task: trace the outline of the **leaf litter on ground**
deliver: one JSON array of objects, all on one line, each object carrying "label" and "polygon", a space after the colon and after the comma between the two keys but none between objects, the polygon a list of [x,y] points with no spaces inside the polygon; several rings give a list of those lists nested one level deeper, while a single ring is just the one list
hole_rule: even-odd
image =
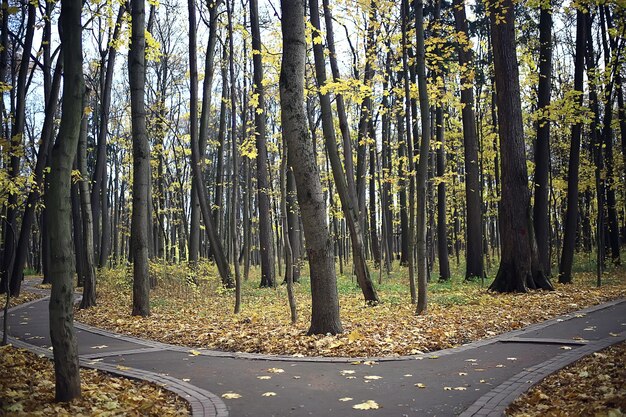
[{"label": "leaf litter on ground", "polygon": [[[358,289],[344,277],[340,279],[340,306],[344,333],[337,335],[307,335],[311,308],[308,281],[294,286],[298,309],[298,322],[291,326],[286,291],[283,286],[273,289],[258,289],[252,278],[243,286],[242,314],[232,314],[233,293],[220,287],[216,275],[199,279],[200,285],[191,289],[185,280],[177,278],[175,266],[166,266],[156,271],[157,287],[151,292],[152,316],[144,318],[130,316],[131,305],[132,279],[123,269],[101,271],[99,278],[98,305],[89,309],[76,311],[76,320],[113,331],[182,346],[230,351],[294,356],[373,357],[416,355],[461,345],[539,322],[610,300],[626,296],[626,269],[616,270],[606,285],[599,288],[593,287],[593,273],[579,273],[574,278],[574,284],[566,285],[555,283],[556,291],[534,291],[524,294],[493,294],[476,284],[453,283],[432,288],[428,315],[416,316],[409,298],[406,277],[393,278],[388,285],[379,287],[381,303],[376,306],[366,306]],[[216,273],[210,268],[206,274]]]},{"label": "leaf litter on ground", "polygon": [[7,345],[0,347],[0,391],[2,399],[0,403],[0,415],[57,416],[97,415],[103,417],[124,415],[128,416],[181,417],[190,415],[189,405],[178,396],[154,384],[115,376],[100,371],[80,369],[82,397],[66,403],[55,403],[54,369],[52,361],[24,350]]}]

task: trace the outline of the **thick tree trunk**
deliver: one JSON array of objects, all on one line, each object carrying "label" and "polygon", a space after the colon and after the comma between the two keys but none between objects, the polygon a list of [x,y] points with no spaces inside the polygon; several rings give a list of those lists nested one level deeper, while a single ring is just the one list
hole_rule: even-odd
[{"label": "thick tree trunk", "polygon": [[499,9],[491,6],[490,17],[494,56],[494,64],[500,140],[501,144],[500,153],[502,164],[502,181],[499,217],[501,236],[501,259],[499,269],[495,279],[489,288],[498,292],[526,292],[529,288],[553,289],[538,261],[531,218],[530,195],[525,152],[515,35],[515,26],[512,0],[504,0]]},{"label": "thick tree trunk", "polygon": [[[579,121],[572,126],[567,179],[568,186],[567,191],[567,205],[564,229],[563,245],[559,268],[559,283],[570,283],[572,280],[572,269],[574,254],[576,246],[576,236],[578,227],[578,207],[579,201],[578,192],[580,151],[580,147],[582,127],[582,121]],[[576,49],[575,48],[574,90],[579,93],[576,98],[576,102],[577,106],[581,106],[583,101],[583,82],[585,55],[586,33],[586,14],[581,10],[577,10]]]},{"label": "thick tree trunk", "polygon": [[146,113],[144,101],[145,81],[145,6],[143,0],[131,0],[131,11],[132,25],[131,44],[129,52],[129,67],[133,148],[133,174],[132,197],[131,240],[131,249],[133,260],[133,304],[132,315],[146,316],[150,315],[149,292],[150,288],[148,264],[148,230],[149,226],[148,211],[148,195],[150,191],[150,150],[146,130]]},{"label": "thick tree trunk", "polygon": [[304,29],[303,0],[283,0],[281,4],[282,12],[283,53],[280,80],[281,118],[283,129],[283,137],[287,144],[289,153],[288,160],[292,165],[297,185],[298,200],[302,216],[311,276],[312,313],[309,334],[334,334],[343,332],[339,314],[339,305],[336,282],[334,258],[332,252],[332,241],[326,221],[326,208],[314,150],[307,129],[306,117],[303,106],[304,100],[304,74],[306,46]]},{"label": "thick tree trunk", "polygon": [[65,402],[81,396],[77,342],[73,326],[73,279],[70,204],[71,170],[77,147],[83,110],[82,37],[81,12],[82,4],[81,0],[62,0],[59,24],[59,32],[63,47],[64,77],[62,112],[58,138],[52,150],[49,180],[49,187],[45,200],[49,218],[50,248],[50,275],[52,286],[49,307],[50,333],[54,356],[55,372],[55,400]]},{"label": "thick tree trunk", "polygon": [[540,34],[539,70],[538,99],[538,108],[539,116],[537,122],[537,136],[535,146],[534,204],[533,213],[533,219],[538,251],[539,261],[546,275],[551,276],[549,206],[549,187],[550,151],[550,121],[548,112],[550,103],[552,66],[552,13],[550,1],[547,5],[541,5],[539,28]]},{"label": "thick tree trunk", "polygon": [[[473,51],[465,45],[459,44],[457,49],[459,65],[467,70],[461,72],[461,93],[463,133],[465,178],[466,222],[467,235],[466,248],[466,268],[465,279],[471,279],[484,276],[484,266],[482,253],[481,210],[478,156],[478,145],[474,106],[473,80],[470,75],[474,64]],[[464,3],[460,0],[454,0],[453,5],[456,31],[463,34],[469,40],[469,35]]]}]

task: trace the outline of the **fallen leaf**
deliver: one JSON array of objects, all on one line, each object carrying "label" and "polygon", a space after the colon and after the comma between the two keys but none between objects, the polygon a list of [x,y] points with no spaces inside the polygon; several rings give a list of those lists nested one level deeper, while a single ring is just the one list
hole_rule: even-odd
[{"label": "fallen leaf", "polygon": [[187,378],[185,378],[181,379],[185,382],[188,382],[192,380],[188,378]]},{"label": "fallen leaf", "polygon": [[444,390],[447,391],[451,391],[452,389],[452,387],[444,387]]},{"label": "fallen leaf", "polygon": [[339,372],[341,373],[339,374],[344,375],[353,374],[356,372],[353,370],[343,370]]},{"label": "fallen leaf", "polygon": [[464,391],[468,388],[461,386],[457,387],[455,387],[454,390],[460,391]]},{"label": "fallen leaf", "polygon": [[272,397],[278,395],[274,392],[266,392],[262,394],[262,396],[267,397]]},{"label": "fallen leaf", "polygon": [[565,350],[572,350],[572,347],[568,346],[561,346],[560,349]]},{"label": "fallen leaf", "polygon": [[99,345],[97,346],[93,346],[90,348],[95,349],[103,349],[109,347],[106,345]]},{"label": "fallen leaf", "polygon": [[271,379],[271,376],[257,376],[256,378],[260,380],[267,380]]},{"label": "fallen leaf", "polygon": [[459,372],[458,375],[461,376],[465,376],[468,374],[465,372]]},{"label": "fallen leaf", "polygon": [[426,388],[426,385],[423,383],[417,383],[413,385],[417,386],[415,387],[422,388]]},{"label": "fallen leaf", "polygon": [[271,368],[267,369],[267,372],[272,373],[283,373],[284,371],[283,369],[279,368]]},{"label": "fallen leaf", "polygon": [[340,398],[339,401],[345,402],[353,400],[353,398],[349,397],[342,397],[344,398]]},{"label": "fallen leaf", "polygon": [[221,397],[227,399],[236,399],[241,398],[241,395],[237,393],[232,392],[223,393]]},{"label": "fallen leaf", "polygon": [[371,375],[369,376],[364,376],[364,379],[369,380],[375,380],[382,379],[382,377],[381,376]]},{"label": "fallen leaf", "polygon": [[116,368],[120,370],[128,370],[132,368],[125,366],[121,365],[117,365]]},{"label": "fallen leaf", "polygon": [[353,408],[355,409],[362,410],[378,409],[380,408],[378,404],[374,401],[373,400],[369,400],[363,403],[353,405],[352,409]]},{"label": "fallen leaf", "polygon": [[189,356],[196,356],[201,355],[201,352],[196,350],[191,350],[188,352],[192,355]]}]

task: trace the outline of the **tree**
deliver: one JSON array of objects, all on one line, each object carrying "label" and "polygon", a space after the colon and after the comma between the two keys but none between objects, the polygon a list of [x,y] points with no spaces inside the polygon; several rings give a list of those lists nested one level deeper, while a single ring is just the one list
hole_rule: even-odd
[{"label": "tree", "polygon": [[148,209],[148,195],[150,191],[150,150],[146,130],[146,115],[144,99],[145,83],[145,5],[143,0],[130,0],[132,25],[131,42],[128,57],[131,104],[133,154],[132,210],[131,227],[131,247],[133,262],[133,304],[132,315],[146,316],[150,315],[149,293],[150,289],[148,263],[148,230],[149,226]]},{"label": "tree", "polygon": [[304,4],[302,0],[281,0],[282,19],[283,51],[280,78],[281,121],[283,129],[283,139],[287,142],[289,162],[292,166],[297,186],[298,201],[301,212],[310,269],[312,305],[311,325],[308,334],[335,334],[343,331],[340,319],[333,250],[333,242],[329,232],[326,220],[326,208],[312,141],[307,131],[307,119],[303,108],[304,98],[304,72],[306,47],[304,27]]},{"label": "tree", "polygon": [[[571,127],[571,137],[567,178],[567,205],[564,229],[563,245],[559,268],[559,283],[568,283],[572,281],[572,268],[576,243],[576,237],[578,221],[580,148],[582,125],[582,119],[580,119]],[[583,100],[583,84],[586,38],[586,13],[579,8],[576,13],[576,43],[575,50],[574,89],[576,96],[576,106],[581,108]]]},{"label": "tree", "polygon": [[272,236],[270,202],[269,194],[270,190],[270,185],[268,177],[266,135],[266,124],[265,91],[263,84],[262,50],[258,11],[258,0],[250,0],[250,14],[253,62],[253,93],[256,97],[258,102],[254,116],[257,153],[257,182],[259,225],[259,242],[261,258],[261,287],[273,287],[275,284],[274,259],[272,241]]},{"label": "tree", "polygon": [[515,34],[514,5],[512,0],[504,0],[498,3],[490,2],[489,8],[493,49],[500,140],[501,144],[500,153],[502,168],[501,196],[499,218],[501,234],[501,259],[499,268],[495,279],[489,288],[498,292],[525,292],[529,289],[553,289],[538,261],[536,244],[531,219],[531,212],[523,128]]},{"label": "tree", "polygon": [[422,314],[426,312],[427,306],[427,273],[426,220],[426,201],[428,173],[428,163],[430,152],[430,108],[426,82],[423,4],[422,0],[415,0],[416,41],[417,45],[416,61],[420,111],[421,119],[421,139],[416,177],[417,211],[416,216],[417,236],[416,240],[417,252],[418,291],[416,314]]},{"label": "tree", "polygon": [[[339,155],[335,138],[335,130],[333,125],[331,104],[329,95],[319,93],[321,111],[322,129],[335,183],[350,234],[353,252],[353,261],[357,279],[363,293],[366,302],[378,303],[379,299],[369,273],[369,269],[366,263],[364,244],[364,235],[359,222],[356,187],[350,187],[348,177],[355,175],[347,168],[345,174]],[[326,82],[325,62],[322,43],[314,42],[313,49],[316,79],[319,87],[323,86]],[[320,29],[319,8],[317,0],[310,0],[309,5],[311,13],[311,22],[319,37]],[[327,33],[329,36],[332,32],[327,26]],[[345,139],[344,134],[344,147],[346,146]],[[331,13],[327,8],[326,13]],[[333,42],[329,38],[329,44]],[[341,121],[341,111],[339,115]]]},{"label": "tree", "polygon": [[533,210],[533,224],[537,243],[539,262],[546,275],[550,276],[551,264],[550,254],[549,193],[550,143],[550,130],[549,109],[551,93],[552,65],[552,13],[550,1],[546,4],[541,3],[539,30],[540,34],[539,70],[538,101],[537,135],[535,145],[534,205]]},{"label": "tree", "polygon": [[[461,94],[463,133],[465,180],[465,193],[467,220],[466,267],[465,279],[470,279],[484,276],[483,254],[481,224],[481,210],[478,156],[478,142],[476,134],[476,119],[474,109],[474,101],[472,69],[474,60],[472,50],[469,46],[459,43],[457,49],[459,64],[461,68]],[[464,3],[460,0],[454,0],[453,5],[456,31],[469,41],[469,35]]]},{"label": "tree", "polygon": [[54,355],[55,373],[55,400],[60,401],[69,401],[81,395],[77,342],[73,326],[73,273],[70,206],[71,168],[76,153],[83,110],[83,92],[84,88],[82,66],[83,61],[81,11],[83,3],[79,0],[62,0],[59,24],[59,33],[63,47],[64,77],[61,123],[57,140],[52,148],[48,191],[45,200],[50,220],[50,252],[51,258],[50,273],[52,285],[49,307],[50,333]]},{"label": "tree", "polygon": [[96,277],[93,238],[93,225],[91,205],[88,182],[89,178],[87,168],[87,141],[88,115],[84,113],[80,131],[78,145],[77,162],[80,173],[79,187],[80,191],[80,201],[82,217],[83,255],[84,265],[83,274],[83,296],[81,300],[80,308],[88,308],[96,305]]}]

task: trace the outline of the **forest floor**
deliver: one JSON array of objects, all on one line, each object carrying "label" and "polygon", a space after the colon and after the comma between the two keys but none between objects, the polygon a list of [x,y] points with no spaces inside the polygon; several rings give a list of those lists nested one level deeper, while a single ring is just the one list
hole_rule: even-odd
[{"label": "forest floor", "polygon": [[622,343],[583,358],[571,365],[554,374],[547,377],[543,381],[514,402],[507,410],[507,415],[514,417],[569,416],[578,415],[582,416],[615,417],[623,416],[626,411],[626,343]]},{"label": "forest floor", "polygon": [[201,265],[196,276],[197,285],[193,283],[191,272],[178,265],[152,264],[151,273],[157,278],[157,286],[151,293],[151,317],[145,318],[131,317],[132,274],[123,268],[101,271],[98,277],[98,306],[88,310],[77,310],[76,320],[112,331],[178,345],[242,352],[300,356],[375,357],[411,355],[448,348],[490,337],[606,301],[626,296],[626,270],[617,267],[603,275],[603,286],[596,287],[595,274],[588,272],[577,272],[571,285],[555,284],[556,291],[533,291],[526,294],[494,294],[486,290],[487,282],[464,283],[460,277],[444,283],[432,282],[429,286],[429,306],[427,315],[416,316],[410,298],[405,270],[398,268],[390,275],[382,274],[382,282],[377,286],[381,303],[375,306],[366,306],[357,285],[350,276],[339,276],[338,282],[342,321],[344,333],[336,336],[306,335],[310,318],[310,286],[307,278],[295,285],[298,319],[295,325],[291,325],[285,285],[260,290],[256,276],[243,283],[242,313],[233,315],[234,292],[221,287],[211,266]]}]

